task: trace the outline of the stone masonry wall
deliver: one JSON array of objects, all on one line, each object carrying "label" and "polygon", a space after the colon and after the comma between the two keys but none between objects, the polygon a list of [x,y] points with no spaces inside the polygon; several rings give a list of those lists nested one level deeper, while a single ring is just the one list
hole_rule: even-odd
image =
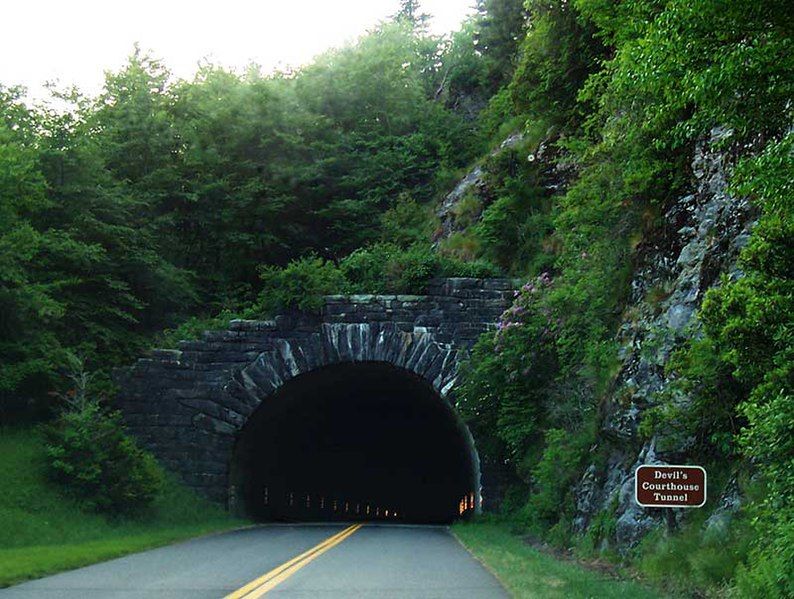
[{"label": "stone masonry wall", "polygon": [[115,373],[120,389],[117,401],[131,433],[169,469],[179,475],[188,486],[219,503],[227,500],[229,472],[236,436],[254,410],[288,379],[334,363],[378,361],[411,371],[426,379],[446,400],[451,402],[459,366],[480,334],[493,328],[512,297],[513,280],[453,278],[431,281],[423,295],[373,295],[327,296],[321,315],[285,314],[268,321],[233,320],[226,331],[207,331],[199,341],[181,341],[178,349],[155,350],[128,369]]}]

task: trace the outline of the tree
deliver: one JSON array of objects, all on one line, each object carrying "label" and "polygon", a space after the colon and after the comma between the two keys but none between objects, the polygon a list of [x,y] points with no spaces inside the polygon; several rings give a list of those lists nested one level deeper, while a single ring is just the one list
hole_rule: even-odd
[{"label": "tree", "polygon": [[474,40],[478,50],[483,55],[487,65],[487,83],[490,94],[494,93],[503,85],[509,81],[515,68],[518,49],[526,33],[527,15],[524,0],[477,0],[477,26]]},{"label": "tree", "polygon": [[425,31],[428,23],[431,18],[429,14],[421,12],[420,0],[401,0],[399,9],[392,17],[393,21],[408,23],[412,29],[419,31]]},{"label": "tree", "polygon": [[62,232],[39,227],[37,222],[40,215],[51,207],[47,194],[47,183],[39,167],[39,153],[34,144],[37,134],[35,116],[19,102],[22,90],[0,88],[0,399],[0,410],[18,415],[30,408],[29,397],[41,396],[50,389],[55,373],[64,360],[63,344],[52,329],[66,314],[67,308],[62,296],[63,290],[75,284],[76,280],[68,273],[47,269],[47,260],[78,260],[91,265],[97,256],[94,248],[76,241]]}]

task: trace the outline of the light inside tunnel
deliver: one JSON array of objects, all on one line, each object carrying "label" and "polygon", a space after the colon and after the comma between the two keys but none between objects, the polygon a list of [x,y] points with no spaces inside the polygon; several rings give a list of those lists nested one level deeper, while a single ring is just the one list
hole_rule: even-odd
[{"label": "light inside tunnel", "polygon": [[478,462],[471,436],[445,400],[426,382],[411,372],[383,363],[369,362],[334,365],[298,376],[263,401],[242,430],[235,449],[231,480],[238,510],[255,519],[292,521],[376,519],[416,522],[448,522],[473,510],[475,492],[479,485]]}]

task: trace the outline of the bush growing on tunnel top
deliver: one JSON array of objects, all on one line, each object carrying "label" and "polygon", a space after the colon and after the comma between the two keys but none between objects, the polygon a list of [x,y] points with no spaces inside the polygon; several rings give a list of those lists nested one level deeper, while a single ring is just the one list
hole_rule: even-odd
[{"label": "bush growing on tunnel top", "polygon": [[346,281],[342,273],[334,263],[316,256],[307,256],[290,262],[284,267],[265,265],[259,268],[262,289],[257,302],[257,311],[262,315],[271,316],[288,309],[296,309],[308,312],[319,312],[323,305],[323,296],[344,292],[347,288]]},{"label": "bush growing on tunnel top", "polygon": [[472,277],[477,278],[498,276],[499,272],[494,266],[484,261],[465,261],[440,254],[427,244],[417,243],[405,249],[390,243],[380,243],[354,252],[340,262],[340,267],[349,283],[349,287],[356,291],[370,293],[422,293],[430,279],[438,277]]},{"label": "bush growing on tunnel top", "polygon": [[421,292],[429,280],[438,272],[438,256],[428,249],[417,244],[405,251],[395,254],[385,266],[387,280],[390,290],[398,292]]},{"label": "bush growing on tunnel top", "polygon": [[478,278],[498,276],[498,269],[485,261],[468,262],[438,254],[429,244],[414,244],[406,249],[391,243],[377,243],[353,252],[336,264],[315,256],[311,256],[292,261],[284,267],[268,266],[259,267],[263,285],[257,301],[253,308],[240,312],[245,317],[272,316],[286,310],[295,309],[308,312],[319,312],[322,308],[325,295],[348,293],[422,293],[431,279],[438,277],[473,277]]},{"label": "bush growing on tunnel top", "polygon": [[250,308],[232,310],[224,309],[212,316],[192,316],[173,328],[162,331],[155,339],[151,346],[158,348],[177,348],[180,341],[200,339],[204,332],[214,330],[222,330],[227,328],[230,320],[244,318],[254,318],[259,314]]},{"label": "bush growing on tunnel top", "polygon": [[84,388],[78,387],[67,394],[68,403],[58,418],[44,428],[49,477],[93,510],[116,515],[139,513],[151,504],[162,488],[164,474],[151,455],[143,451],[124,431],[120,413],[108,410],[95,399],[86,397]]}]

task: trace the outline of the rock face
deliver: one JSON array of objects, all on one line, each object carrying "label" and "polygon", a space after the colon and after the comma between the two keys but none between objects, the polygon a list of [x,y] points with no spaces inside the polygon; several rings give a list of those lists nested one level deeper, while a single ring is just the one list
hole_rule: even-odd
[{"label": "rock face", "polygon": [[[637,506],[633,499],[634,469],[642,463],[680,463],[687,458],[688,442],[659,433],[646,443],[639,440],[638,429],[643,413],[654,405],[656,395],[671,383],[663,370],[671,354],[687,339],[701,333],[695,314],[707,289],[718,283],[722,272],[737,277],[736,261],[739,251],[748,240],[753,214],[748,201],[728,195],[726,172],[734,160],[731,151],[716,149],[717,144],[730,136],[727,130],[715,129],[710,139],[698,144],[691,164],[693,180],[692,192],[674,201],[665,212],[663,225],[654,237],[645,241],[638,251],[638,259],[631,284],[631,296],[617,336],[621,346],[621,368],[613,392],[604,407],[599,443],[609,456],[604,467],[589,466],[576,488],[577,515],[574,524],[580,532],[587,527],[593,516],[602,511],[611,512],[616,519],[616,540],[619,550],[633,546],[651,529],[661,523],[661,510],[646,510]],[[688,402],[688,397],[677,397],[675,401]]]},{"label": "rock face", "polygon": [[[493,328],[512,297],[513,281],[506,279],[475,279],[453,278],[430,282],[425,295],[380,295],[328,296],[321,315],[286,314],[269,321],[232,321],[226,331],[207,332],[201,341],[182,341],[177,350],[155,350],[150,357],[138,360],[132,368],[115,373],[120,389],[118,403],[131,433],[168,468],[201,494],[223,503],[227,500],[229,471],[235,439],[251,414],[287,380],[313,370],[336,363],[376,361],[415,373],[434,387],[442,401],[452,401],[459,365],[480,334]],[[482,474],[483,485],[487,485],[488,472]]]},{"label": "rock face", "polygon": [[[440,222],[440,227],[433,241],[439,242],[468,227],[473,223],[457,223],[457,208],[468,196],[475,196],[479,201],[481,210],[475,219],[478,220],[482,210],[495,200],[494,193],[489,187],[487,169],[481,164],[477,164],[467,173],[441,203],[436,212]],[[562,192],[575,175],[575,165],[564,157],[556,143],[557,139],[552,137],[539,143],[533,152],[518,158],[535,164],[538,170],[540,184],[550,195]],[[506,138],[498,147],[490,153],[489,158],[496,157],[504,152],[516,149],[525,141],[523,134],[515,133]]]}]

